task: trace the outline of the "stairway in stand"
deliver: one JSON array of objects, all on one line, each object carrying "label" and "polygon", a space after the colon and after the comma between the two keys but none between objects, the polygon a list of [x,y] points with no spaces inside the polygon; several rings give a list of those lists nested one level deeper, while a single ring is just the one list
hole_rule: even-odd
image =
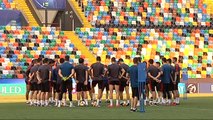
[{"label": "stairway in stand", "polygon": [[91,64],[95,62],[96,61],[95,57],[88,49],[82,42],[78,37],[73,31],[65,31],[65,35],[70,39],[76,48],[80,51],[81,51],[82,55],[86,55],[85,56],[88,60],[89,64]]},{"label": "stairway in stand", "polygon": [[83,27],[86,28],[91,28],[92,26],[91,25],[85,16],[84,11],[83,13],[81,7],[78,6],[78,2],[77,2],[74,0],[70,0],[71,3],[74,7],[77,12],[78,16],[80,16],[80,17],[83,22]]},{"label": "stairway in stand", "polygon": [[29,23],[29,26],[38,26],[38,24],[36,20],[32,14],[32,13],[26,2],[26,0],[14,0],[16,4],[16,8],[21,11],[23,12],[23,15],[24,13]]}]

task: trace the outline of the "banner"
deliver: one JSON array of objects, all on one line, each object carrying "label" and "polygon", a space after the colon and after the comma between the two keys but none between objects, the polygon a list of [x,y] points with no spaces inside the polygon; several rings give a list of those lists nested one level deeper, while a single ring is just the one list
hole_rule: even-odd
[{"label": "banner", "polygon": [[200,83],[199,86],[199,93],[213,93],[213,83]]},{"label": "banner", "polygon": [[45,4],[47,7],[47,9],[58,10],[62,10],[66,9],[66,0],[33,0],[34,3],[38,10],[39,9],[45,9]]},{"label": "banner", "polygon": [[25,95],[26,91],[26,87],[25,80],[23,79],[0,79],[0,96],[4,96],[17,95]]}]

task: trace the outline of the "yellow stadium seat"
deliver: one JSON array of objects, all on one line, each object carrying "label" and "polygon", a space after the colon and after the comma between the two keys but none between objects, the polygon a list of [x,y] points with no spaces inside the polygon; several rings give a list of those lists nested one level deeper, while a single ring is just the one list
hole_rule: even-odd
[{"label": "yellow stadium seat", "polygon": [[6,26],[6,30],[10,31],[11,30],[11,26]]},{"label": "yellow stadium seat", "polygon": [[208,48],[203,48],[203,52],[208,52]]},{"label": "yellow stadium seat", "polygon": [[8,66],[13,66],[13,64],[14,63],[10,62],[9,61]]},{"label": "yellow stadium seat", "polygon": [[2,43],[3,47],[8,47],[8,42],[4,42]]},{"label": "yellow stadium seat", "polygon": [[190,3],[187,2],[186,4],[186,8],[190,8]]},{"label": "yellow stadium seat", "polygon": [[213,29],[210,29],[209,32],[209,34],[213,34]]},{"label": "yellow stadium seat", "polygon": [[142,12],[143,19],[144,18],[146,18],[147,14],[146,12]]},{"label": "yellow stadium seat", "polygon": [[197,22],[193,22],[193,24],[192,22],[193,26],[197,26]]},{"label": "yellow stadium seat", "polygon": [[59,35],[59,31],[55,31],[55,35],[58,36]]},{"label": "yellow stadium seat", "polygon": [[205,71],[201,71],[202,76],[203,75],[206,75],[208,73]]},{"label": "yellow stadium seat", "polygon": [[18,57],[18,59],[22,59],[23,58],[23,54],[19,54]]},{"label": "yellow stadium seat", "polygon": [[184,13],[186,13],[185,8],[181,8],[181,12]]},{"label": "yellow stadium seat", "polygon": [[101,25],[102,24],[105,24],[105,20],[100,20]]},{"label": "yellow stadium seat", "polygon": [[10,43],[15,43],[15,38],[11,38],[10,41]]},{"label": "yellow stadium seat", "polygon": [[129,44],[129,40],[125,40],[124,42],[125,44]]},{"label": "yellow stadium seat", "polygon": [[130,63],[130,59],[124,59],[124,63],[129,64]]},{"label": "yellow stadium seat", "polygon": [[46,27],[41,27],[42,32],[43,31],[47,31]]},{"label": "yellow stadium seat", "polygon": [[24,32],[23,30],[19,30],[20,34],[22,34],[23,36]]},{"label": "yellow stadium seat", "polygon": [[36,49],[42,51],[42,47],[39,47]]},{"label": "yellow stadium seat", "polygon": [[94,39],[92,39],[91,42],[91,44],[96,44],[96,40]]},{"label": "yellow stadium seat", "polygon": [[70,58],[73,59],[75,58],[75,55],[70,55]]},{"label": "yellow stadium seat", "polygon": [[43,35],[38,35],[38,39],[43,39]]},{"label": "yellow stadium seat", "polygon": [[185,17],[184,20],[184,22],[189,22],[189,18],[187,17]]},{"label": "yellow stadium seat", "polygon": [[124,21],[124,16],[120,16],[119,19],[120,21]]},{"label": "yellow stadium seat", "polygon": [[118,32],[118,28],[114,28],[114,32]]},{"label": "yellow stadium seat", "polygon": [[104,11],[109,11],[108,6],[104,6]]},{"label": "yellow stadium seat", "polygon": [[98,16],[99,12],[98,14],[98,11],[94,11],[94,16]]},{"label": "yellow stadium seat", "polygon": [[34,47],[34,43],[29,43],[29,47]]},{"label": "yellow stadium seat", "polygon": [[200,37],[200,41],[204,41],[204,37]]},{"label": "yellow stadium seat", "polygon": [[134,13],[133,12],[129,12],[129,16],[134,16]]},{"label": "yellow stadium seat", "polygon": [[181,34],[182,34],[182,29],[178,29],[178,33]]},{"label": "yellow stadium seat", "polygon": [[127,51],[126,54],[127,55],[131,56],[132,52],[133,51]]},{"label": "yellow stadium seat", "polygon": [[145,21],[142,20],[141,23],[141,25],[145,25]]},{"label": "yellow stadium seat", "polygon": [[131,2],[127,2],[126,5],[127,3],[127,7],[131,7]]},{"label": "yellow stadium seat", "polygon": [[[85,32],[85,28],[82,27],[81,30],[81,32]],[[97,12],[97,14],[98,14],[98,13]]]},{"label": "yellow stadium seat", "polygon": [[61,43],[61,40],[60,39],[56,39],[56,43],[59,44]]},{"label": "yellow stadium seat", "polygon": [[121,36],[117,36],[117,40],[121,41],[119,40],[121,40]]},{"label": "yellow stadium seat", "polygon": [[16,8],[16,3],[14,2],[12,3],[10,3],[12,9]]},{"label": "yellow stadium seat", "polygon": [[131,32],[131,36],[135,36],[134,37],[136,36],[136,32]]},{"label": "yellow stadium seat", "polygon": [[56,51],[57,56],[58,55],[61,55],[61,51]]},{"label": "yellow stadium seat", "polygon": [[34,56],[36,52],[32,50],[31,52],[30,50],[30,54]]}]

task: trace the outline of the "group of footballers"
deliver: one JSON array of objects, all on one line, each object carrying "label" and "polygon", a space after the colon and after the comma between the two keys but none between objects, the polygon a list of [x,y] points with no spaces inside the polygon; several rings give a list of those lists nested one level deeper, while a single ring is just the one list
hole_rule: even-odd
[{"label": "group of footballers", "polygon": [[[111,65],[105,65],[101,63],[101,58],[98,56],[95,63],[94,63],[89,67],[85,64],[83,58],[79,58],[79,64],[71,64],[69,56],[65,56],[65,58],[59,58],[54,60],[45,58],[34,59],[28,69],[26,73],[26,78],[27,88],[26,99],[30,105],[39,106],[48,106],[49,104],[54,102],[55,106],[59,107],[66,106],[66,98],[68,93],[69,102],[70,102],[69,106],[74,107],[72,98],[73,82],[74,80],[76,84],[77,100],[77,106],[81,106],[82,102],[83,102],[85,106],[89,106],[88,99],[88,92],[90,97],[92,105],[96,107],[100,107],[104,89],[106,89],[106,99],[109,104],[108,107],[113,107],[113,93],[115,90],[116,96],[115,94],[116,99],[115,103],[116,107],[123,106],[129,106],[131,101],[131,107],[131,111],[136,111],[137,107],[139,103],[140,93],[138,87],[138,74],[141,74],[138,71],[138,64],[141,64],[141,58],[136,57],[132,60],[134,64],[130,67],[124,63],[123,59],[116,60],[116,58],[111,58]],[[177,58],[174,57],[171,61],[171,59],[162,58],[162,65],[158,62],[154,63],[153,59],[149,59],[148,63],[142,62],[146,64],[146,74],[147,78],[144,96],[146,96],[144,104],[155,105],[161,104],[168,105],[179,105],[179,101],[178,84],[180,81],[180,68],[177,62]],[[130,99],[129,87],[131,84],[132,96],[131,100]],[[125,89],[126,96],[126,100],[124,101],[123,93]],[[97,85],[98,89],[97,97],[95,93],[97,92],[95,88]]]}]

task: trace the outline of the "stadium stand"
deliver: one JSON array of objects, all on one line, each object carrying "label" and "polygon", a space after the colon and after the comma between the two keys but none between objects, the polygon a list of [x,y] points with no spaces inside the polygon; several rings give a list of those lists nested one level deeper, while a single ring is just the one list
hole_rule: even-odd
[{"label": "stadium stand", "polygon": [[85,10],[85,14],[92,25],[97,27],[104,26],[109,26],[114,27],[119,26],[132,27],[139,26],[137,27],[144,26],[167,26],[171,27],[178,26],[197,26],[202,27],[200,26],[211,27],[212,15],[210,9],[207,9],[207,5],[203,3],[203,0],[189,0],[191,1],[183,0],[146,0],[116,0],[118,1],[112,0],[101,0],[103,1],[95,0],[85,0],[81,3],[83,3]]},{"label": "stadium stand", "polygon": [[107,55],[112,57],[121,58],[125,59],[128,64],[132,64],[130,58],[134,58],[137,55],[142,56],[145,61],[151,58],[159,62],[161,57],[165,56],[166,58],[177,57],[179,58],[180,65],[183,69],[188,67],[189,73],[190,78],[202,78],[211,77],[213,73],[212,67],[213,45],[212,46],[213,40],[213,30],[203,29],[163,29],[165,28],[159,29],[149,29],[119,28],[108,28],[110,29],[102,28],[77,28],[76,32],[85,44],[94,54],[98,56],[102,56],[103,62]]},{"label": "stadium stand", "polygon": [[127,64],[131,65],[132,63],[131,59],[137,56],[141,56],[145,61],[151,58],[158,62],[164,55],[166,58],[177,57],[179,58],[180,66],[188,69],[189,78],[208,78],[213,77],[212,61],[213,43],[212,39],[213,35],[213,14],[211,6],[204,0],[127,0],[77,0],[78,4],[82,7],[82,11],[84,11],[88,21],[92,24],[93,28],[76,28],[75,32],[94,55],[102,56],[102,62],[105,62],[106,56],[109,57],[123,58]]},{"label": "stadium stand", "polygon": [[34,58],[44,57],[53,59],[58,58],[63,58],[67,55],[69,55],[71,59],[72,58],[70,62],[78,63],[78,58],[83,57],[85,56],[81,55],[81,51],[78,51],[67,36],[65,36],[63,31],[56,30],[58,29],[54,27],[31,27],[9,26],[1,26],[0,29],[0,78],[24,78],[24,74],[27,69],[28,66]]}]

